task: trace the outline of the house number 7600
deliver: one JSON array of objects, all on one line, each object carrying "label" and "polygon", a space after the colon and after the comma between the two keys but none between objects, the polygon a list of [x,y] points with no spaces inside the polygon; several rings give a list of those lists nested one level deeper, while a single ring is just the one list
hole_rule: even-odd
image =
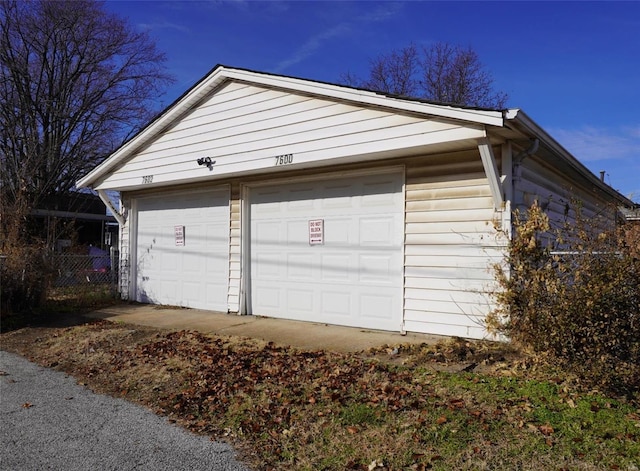
[{"label": "house number 7600", "polygon": [[283,154],[285,155],[280,155],[275,157],[275,166],[292,164],[293,162],[293,154]]}]

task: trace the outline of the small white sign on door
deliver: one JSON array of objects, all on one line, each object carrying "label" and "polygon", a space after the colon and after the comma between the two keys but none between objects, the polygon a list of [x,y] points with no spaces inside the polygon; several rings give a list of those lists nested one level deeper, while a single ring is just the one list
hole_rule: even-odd
[{"label": "small white sign on door", "polygon": [[309,245],[320,245],[324,243],[324,219],[317,219],[315,220],[309,220]]},{"label": "small white sign on door", "polygon": [[175,245],[178,246],[184,246],[185,244],[185,235],[184,226],[180,225],[181,226],[175,226],[174,228],[175,240]]}]

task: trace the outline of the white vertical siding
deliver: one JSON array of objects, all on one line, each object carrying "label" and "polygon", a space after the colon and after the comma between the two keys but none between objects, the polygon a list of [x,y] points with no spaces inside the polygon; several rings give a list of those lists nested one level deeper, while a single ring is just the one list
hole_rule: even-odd
[{"label": "white vertical siding", "polygon": [[428,156],[407,161],[405,220],[405,271],[404,316],[405,330],[477,338],[485,336],[484,317],[492,307],[489,293],[494,287],[493,264],[503,261],[504,249],[493,223],[501,219],[494,210],[491,191],[477,150],[471,152]]}]

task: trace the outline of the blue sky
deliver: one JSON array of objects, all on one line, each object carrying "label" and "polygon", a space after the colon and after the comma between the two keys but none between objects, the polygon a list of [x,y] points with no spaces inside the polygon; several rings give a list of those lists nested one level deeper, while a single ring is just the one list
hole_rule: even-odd
[{"label": "blue sky", "polygon": [[115,1],[106,1],[106,9],[127,18],[134,27],[149,32],[168,59],[167,66],[177,80],[158,105],[165,107],[219,63],[231,66],[337,83],[344,72],[366,76],[370,58],[410,44],[427,45],[437,41],[474,47],[485,67],[494,75],[495,87],[509,93],[508,107],[520,108],[596,174],[605,169],[606,183],[640,203],[640,2],[480,2],[256,1]]}]

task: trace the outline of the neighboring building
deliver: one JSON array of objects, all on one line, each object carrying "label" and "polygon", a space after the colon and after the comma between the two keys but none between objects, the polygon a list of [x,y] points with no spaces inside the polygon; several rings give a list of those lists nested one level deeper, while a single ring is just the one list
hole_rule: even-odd
[{"label": "neighboring building", "polygon": [[61,194],[47,199],[36,209],[31,212],[32,218],[29,225],[31,232],[47,242],[55,251],[60,252],[76,246],[93,246],[108,249],[110,245],[117,245],[117,222],[113,216],[106,213],[104,204],[97,195],[89,193],[74,193],[70,194]]},{"label": "neighboring building", "polygon": [[616,216],[610,208],[633,203],[602,182],[519,109],[499,111],[449,106],[336,85],[227,67],[217,66],[138,134],[77,184],[96,189],[108,206],[105,190],[121,191],[122,211],[115,216],[121,224],[121,286],[123,297],[138,301],[387,330],[420,332],[480,338],[486,334],[482,321],[493,305],[489,294],[495,287],[492,265],[503,260],[514,208],[526,207],[537,199],[552,218],[564,218],[568,200],[578,198],[587,212]]},{"label": "neighboring building", "polygon": [[624,221],[628,223],[640,224],[640,205],[635,205],[637,206],[633,208],[625,207],[620,207],[620,210],[624,218]]}]

